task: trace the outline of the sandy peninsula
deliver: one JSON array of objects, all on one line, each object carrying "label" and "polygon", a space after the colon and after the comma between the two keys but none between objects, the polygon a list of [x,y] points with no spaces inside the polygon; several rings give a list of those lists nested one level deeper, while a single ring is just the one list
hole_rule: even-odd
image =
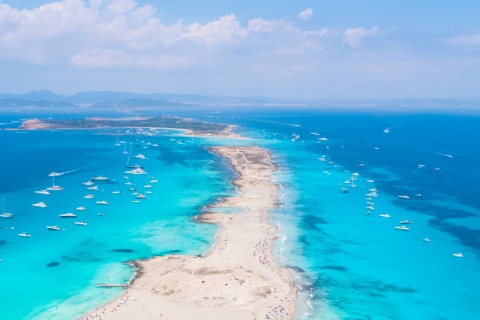
[{"label": "sandy peninsula", "polygon": [[207,212],[198,217],[199,222],[219,224],[215,245],[205,257],[174,255],[154,258],[133,263],[137,269],[137,275],[131,282],[123,295],[111,302],[94,310],[80,319],[266,319],[295,319],[295,310],[298,290],[293,281],[291,271],[278,265],[273,254],[273,250],[276,228],[269,223],[269,210],[276,206],[277,198],[277,186],[270,178],[276,167],[271,162],[270,154],[262,148],[228,146],[230,147],[212,147],[211,151],[220,155],[227,159],[238,174],[233,183],[239,189],[236,196],[224,198],[213,206],[237,208],[240,213],[219,213]]}]

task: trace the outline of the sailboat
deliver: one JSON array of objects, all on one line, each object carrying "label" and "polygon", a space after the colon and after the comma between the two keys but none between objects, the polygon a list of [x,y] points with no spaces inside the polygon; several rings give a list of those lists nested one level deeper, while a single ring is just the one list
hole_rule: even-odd
[{"label": "sailboat", "polygon": [[13,214],[11,213],[6,213],[4,207],[4,198],[2,195],[2,214],[0,214],[0,217],[3,218],[9,218],[13,217]]},{"label": "sailboat", "polygon": [[121,146],[121,145],[118,141],[118,135],[116,138],[116,143],[113,145],[117,146]]},{"label": "sailboat", "polygon": [[47,190],[54,191],[59,191],[63,190],[63,188],[59,186],[56,186],[54,182],[54,177],[60,175],[62,175],[54,172],[52,172],[52,173],[48,175],[52,177],[52,186],[47,188]]}]

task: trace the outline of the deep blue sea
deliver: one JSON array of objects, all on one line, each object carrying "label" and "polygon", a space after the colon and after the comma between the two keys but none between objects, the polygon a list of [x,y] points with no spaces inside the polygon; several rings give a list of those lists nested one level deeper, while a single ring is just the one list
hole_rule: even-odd
[{"label": "deep blue sea", "polygon": [[[279,166],[275,179],[280,185],[279,198],[281,207],[272,211],[272,222],[279,226],[276,254],[280,262],[296,270],[304,301],[299,307],[298,319],[480,319],[480,206],[478,181],[480,177],[480,115],[455,112],[445,113],[313,110],[295,108],[269,109],[251,107],[241,111],[218,108],[175,113],[204,120],[238,125],[237,132],[251,138],[248,142],[184,137],[173,131],[96,130],[80,131],[0,131],[1,164],[0,195],[5,199],[5,211],[15,213],[12,219],[0,218],[0,290],[2,297],[2,319],[70,319],[119,294],[121,290],[97,289],[96,282],[126,283],[133,273],[124,261],[171,253],[204,254],[214,242],[215,226],[192,223],[192,219],[206,205],[235,191],[228,183],[233,174],[223,160],[205,150],[207,145],[245,143],[263,146],[271,152]],[[149,174],[128,177],[133,186],[125,185],[124,172],[128,157],[124,150],[131,151],[130,163],[144,164]],[[81,183],[100,175],[110,177],[110,183],[97,183],[99,191],[90,191]],[[65,189],[38,196],[33,192],[52,185],[52,171],[65,173],[55,178],[55,183]],[[1,116],[0,128],[18,126],[19,116]],[[79,226],[58,214],[74,212],[89,225]],[[142,194],[149,190],[148,198],[136,204],[130,186]],[[47,208],[32,207],[38,201],[45,201]],[[47,230],[46,225],[59,225],[60,231]],[[19,232],[30,232],[31,238],[18,237]],[[97,200],[109,201],[107,206],[96,205]],[[146,160],[132,159],[140,153],[146,156]],[[117,136],[125,145],[115,146]],[[85,211],[75,210],[80,205],[87,207]],[[96,199],[84,199],[91,192]],[[397,230],[399,226],[407,227],[409,231]]]}]

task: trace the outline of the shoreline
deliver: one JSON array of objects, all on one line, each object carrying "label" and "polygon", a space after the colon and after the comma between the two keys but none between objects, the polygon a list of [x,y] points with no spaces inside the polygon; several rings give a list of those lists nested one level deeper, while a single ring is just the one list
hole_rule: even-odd
[{"label": "shoreline", "polygon": [[[276,165],[272,163],[270,154],[264,149],[257,147],[230,146],[226,147],[210,147],[209,150],[228,160],[237,175],[231,183],[237,187],[237,195],[222,198],[217,202],[208,206],[205,212],[197,216],[197,223],[213,223],[219,226],[215,242],[205,256],[168,255],[130,262],[135,268],[135,274],[124,293],[112,301],[95,309],[79,319],[157,319],[162,316],[168,319],[188,319],[192,318],[219,319],[295,319],[298,291],[292,271],[280,265],[274,256],[274,244],[277,227],[271,224],[269,211],[277,206],[278,202],[277,196],[278,186],[272,179],[271,175],[276,171]],[[243,212],[237,213],[208,212],[209,208],[237,208]]]}]

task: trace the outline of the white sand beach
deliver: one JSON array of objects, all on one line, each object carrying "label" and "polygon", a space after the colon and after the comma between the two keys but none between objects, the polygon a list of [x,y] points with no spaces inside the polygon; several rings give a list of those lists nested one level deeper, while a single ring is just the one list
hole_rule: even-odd
[{"label": "white sand beach", "polygon": [[275,170],[268,151],[257,147],[233,147],[215,147],[210,149],[229,160],[238,175],[233,182],[238,188],[237,195],[223,199],[213,206],[220,207],[232,207],[241,209],[242,213],[217,213],[207,212],[197,217],[200,223],[214,223],[220,226],[215,245],[205,257],[174,255],[154,258],[147,260],[133,262],[137,268],[137,274],[123,295],[111,302],[92,311],[81,319],[254,319],[294,319],[298,288],[294,284],[291,271],[278,265],[273,255],[273,250],[276,228],[269,223],[269,210],[275,207],[277,200],[277,186],[270,177]]}]

